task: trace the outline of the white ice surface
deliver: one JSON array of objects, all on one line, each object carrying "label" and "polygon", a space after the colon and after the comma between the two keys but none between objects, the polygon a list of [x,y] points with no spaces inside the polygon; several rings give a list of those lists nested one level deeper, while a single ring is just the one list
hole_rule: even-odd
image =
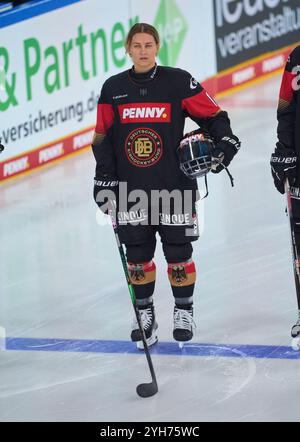
[{"label": "white ice surface", "polygon": [[[0,193],[0,221],[1,243],[0,276],[0,326],[4,327],[8,337],[110,340],[129,340],[132,309],[111,227],[97,225],[96,209],[92,196],[94,160],[89,152],[63,162],[56,166],[2,186]],[[144,355],[131,354],[71,353],[23,351],[0,351],[0,421],[146,421],[299,421],[300,360],[153,355],[153,360],[160,388],[159,394],[147,401],[136,397],[135,388],[138,383],[147,381],[149,377]],[[202,238],[194,246],[194,259],[197,265],[198,279],[195,292],[195,318],[197,326],[194,343],[289,346],[290,342],[290,328],[298,316],[291,263],[288,223],[284,212],[285,200],[274,190],[268,161],[276,140],[276,112],[279,76],[256,87],[240,92],[220,102],[230,114],[234,130],[242,141],[242,149],[230,167],[236,183],[232,190],[227,174],[209,175],[209,195],[200,214],[203,230]],[[155,298],[161,341],[172,341],[172,318],[173,300],[159,241],[155,258],[158,270]]]}]

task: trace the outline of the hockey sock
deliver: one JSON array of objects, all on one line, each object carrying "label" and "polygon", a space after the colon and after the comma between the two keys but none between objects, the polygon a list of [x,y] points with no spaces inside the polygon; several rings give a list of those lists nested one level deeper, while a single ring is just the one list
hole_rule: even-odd
[{"label": "hockey sock", "polygon": [[193,294],[195,285],[196,277],[196,271],[194,262],[190,259],[189,261],[178,263],[173,263],[168,265],[168,274],[175,302],[176,307],[180,309],[189,310],[193,307]]},{"label": "hockey sock", "polygon": [[137,264],[128,262],[128,268],[131,282],[134,288],[137,304],[139,309],[146,309],[153,304],[152,297],[154,292],[156,275],[156,267],[154,261],[149,261],[151,262]]}]

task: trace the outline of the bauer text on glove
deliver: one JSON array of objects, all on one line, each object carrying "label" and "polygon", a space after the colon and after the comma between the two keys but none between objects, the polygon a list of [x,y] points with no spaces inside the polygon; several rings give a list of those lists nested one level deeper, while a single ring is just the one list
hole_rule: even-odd
[{"label": "bauer text on glove", "polygon": [[108,215],[110,210],[116,211],[117,202],[118,198],[118,187],[119,183],[118,180],[108,178],[108,177],[103,178],[99,178],[95,177],[94,182],[94,199],[100,209],[104,214]]},{"label": "bauer text on glove", "polygon": [[290,148],[285,147],[281,142],[278,142],[274,152],[271,156],[270,164],[271,166],[271,170],[275,186],[280,193],[283,194],[285,193],[284,182],[287,177],[291,186],[295,183],[297,176],[297,157],[294,150]]}]

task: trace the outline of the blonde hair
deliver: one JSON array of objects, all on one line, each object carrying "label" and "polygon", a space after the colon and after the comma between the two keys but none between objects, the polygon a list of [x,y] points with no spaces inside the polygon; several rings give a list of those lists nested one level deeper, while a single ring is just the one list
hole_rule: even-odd
[{"label": "blonde hair", "polygon": [[126,40],[125,47],[127,52],[131,44],[133,38],[135,34],[140,33],[145,33],[151,35],[154,39],[157,45],[161,44],[160,43],[160,39],[159,34],[155,27],[149,24],[145,23],[136,23],[130,30],[126,38]]}]

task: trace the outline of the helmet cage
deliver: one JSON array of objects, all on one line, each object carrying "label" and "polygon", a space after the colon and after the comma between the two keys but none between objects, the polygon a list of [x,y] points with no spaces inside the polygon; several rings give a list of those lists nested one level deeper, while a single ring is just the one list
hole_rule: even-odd
[{"label": "helmet cage", "polygon": [[187,177],[194,179],[205,176],[210,171],[212,167],[215,163],[212,159],[212,153],[214,145],[211,139],[207,137],[202,134],[194,134],[182,140],[178,149],[179,155],[180,164],[180,168]]}]

